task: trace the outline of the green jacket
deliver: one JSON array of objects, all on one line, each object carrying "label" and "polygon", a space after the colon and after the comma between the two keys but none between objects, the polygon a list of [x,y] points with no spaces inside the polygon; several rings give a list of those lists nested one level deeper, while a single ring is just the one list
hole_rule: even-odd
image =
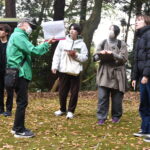
[{"label": "green jacket", "polygon": [[[50,45],[46,42],[37,46],[34,46],[29,40],[29,38],[26,32],[23,30],[19,28],[15,28],[15,29],[10,38],[8,43],[6,52],[7,60],[7,67],[10,68],[19,68],[19,77],[22,77],[28,80],[31,80],[32,78],[32,65],[31,56],[32,54],[41,55],[46,54],[44,53],[48,52]],[[26,59],[22,67],[20,65],[25,57],[26,57]]]}]

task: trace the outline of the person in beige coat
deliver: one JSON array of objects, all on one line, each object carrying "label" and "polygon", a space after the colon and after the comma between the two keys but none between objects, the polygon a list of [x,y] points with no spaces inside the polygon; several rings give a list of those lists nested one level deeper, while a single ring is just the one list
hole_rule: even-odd
[{"label": "person in beige coat", "polygon": [[108,115],[109,105],[109,97],[111,96],[112,103],[112,107],[111,111],[112,115],[112,122],[115,123],[119,122],[122,115],[122,104],[123,98],[125,91],[126,78],[125,65],[126,62],[128,57],[128,53],[126,43],[117,39],[117,35],[118,36],[120,32],[120,28],[116,25],[112,25],[109,29],[109,37],[101,43],[99,45],[96,52],[93,57],[94,61],[99,61],[99,67],[97,73],[97,77],[96,77],[98,88],[98,103],[97,112],[98,124],[100,125],[104,124],[106,120]]}]

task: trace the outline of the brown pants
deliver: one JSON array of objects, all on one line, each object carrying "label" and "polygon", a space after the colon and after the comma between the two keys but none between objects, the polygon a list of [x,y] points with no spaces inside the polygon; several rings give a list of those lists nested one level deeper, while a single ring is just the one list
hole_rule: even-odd
[{"label": "brown pants", "polygon": [[59,95],[60,105],[60,109],[61,111],[66,112],[66,109],[67,97],[70,89],[71,96],[70,94],[70,99],[68,107],[68,111],[74,113],[75,109],[77,105],[78,97],[79,88],[80,84],[80,78],[79,74],[78,76],[69,75],[64,73],[59,73]]}]

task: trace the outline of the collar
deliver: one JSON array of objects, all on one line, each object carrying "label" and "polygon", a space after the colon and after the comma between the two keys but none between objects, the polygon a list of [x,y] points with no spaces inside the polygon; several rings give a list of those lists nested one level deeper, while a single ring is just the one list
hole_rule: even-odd
[{"label": "collar", "polygon": [[17,27],[16,27],[14,31],[17,32],[19,32],[23,33],[27,36],[29,35],[23,30]]},{"label": "collar", "polygon": [[150,30],[150,25],[146,25],[148,26],[145,26],[142,28],[138,30],[137,29],[136,36],[141,37],[143,33],[144,34],[146,31]]}]

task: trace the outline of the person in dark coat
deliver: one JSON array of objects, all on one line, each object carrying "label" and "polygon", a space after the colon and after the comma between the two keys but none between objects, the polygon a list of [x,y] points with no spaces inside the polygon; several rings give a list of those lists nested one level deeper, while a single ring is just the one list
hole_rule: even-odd
[{"label": "person in dark coat", "polygon": [[8,88],[6,89],[7,93],[6,107],[6,111],[5,112],[4,101],[4,80],[6,64],[6,49],[8,41],[9,36],[11,32],[11,27],[7,24],[0,24],[0,115],[4,115],[5,117],[10,116],[12,115],[13,99],[13,89],[8,89]]},{"label": "person in dark coat", "polygon": [[140,100],[139,111],[142,122],[141,123],[141,130],[137,133],[135,133],[132,135],[140,137],[145,136],[147,137],[143,140],[150,143],[150,79],[149,81],[150,75],[150,16],[142,15],[138,15],[136,18],[135,27],[136,31],[136,35],[137,39],[135,47],[135,62],[133,70],[132,82],[132,86],[135,88],[136,85],[139,80],[140,86]]}]

